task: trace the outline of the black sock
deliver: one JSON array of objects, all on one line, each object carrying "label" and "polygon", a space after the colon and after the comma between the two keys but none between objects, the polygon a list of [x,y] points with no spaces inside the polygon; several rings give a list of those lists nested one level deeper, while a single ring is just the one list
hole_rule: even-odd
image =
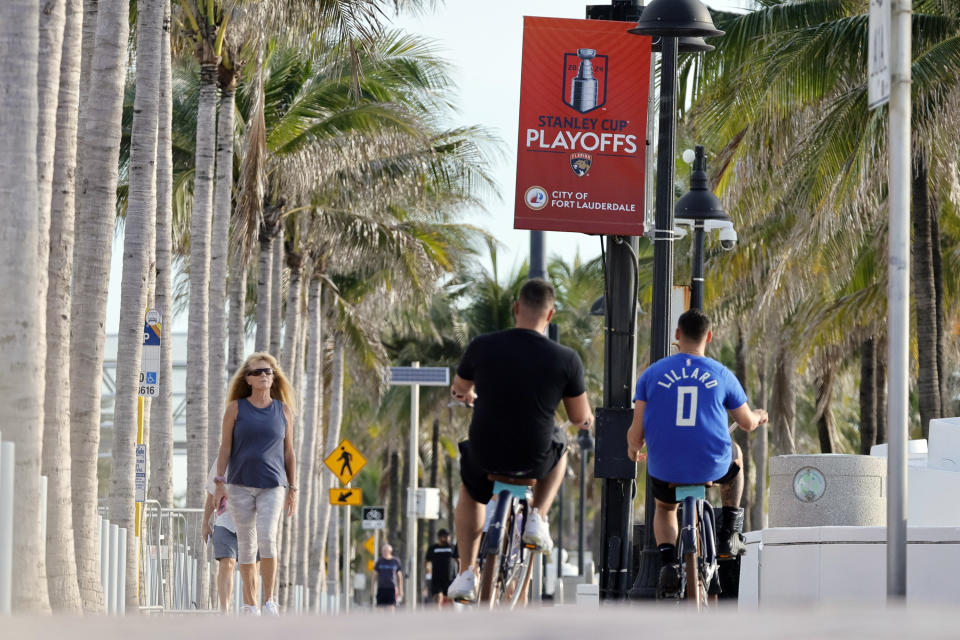
[{"label": "black sock", "polygon": [[658,549],[661,561],[664,564],[674,564],[676,561],[676,548],[674,544],[667,543],[658,545]]}]

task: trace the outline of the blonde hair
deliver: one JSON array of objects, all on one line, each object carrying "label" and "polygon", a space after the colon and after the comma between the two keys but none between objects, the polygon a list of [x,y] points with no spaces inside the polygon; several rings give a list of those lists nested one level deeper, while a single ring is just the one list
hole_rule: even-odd
[{"label": "blonde hair", "polygon": [[292,386],[286,377],[275,358],[267,352],[257,352],[248,356],[240,368],[236,371],[231,380],[228,388],[227,403],[248,397],[252,394],[252,387],[246,382],[246,377],[251,371],[250,363],[259,360],[266,361],[273,371],[273,382],[270,392],[271,397],[280,401],[289,407],[292,411],[296,412],[296,401]]}]

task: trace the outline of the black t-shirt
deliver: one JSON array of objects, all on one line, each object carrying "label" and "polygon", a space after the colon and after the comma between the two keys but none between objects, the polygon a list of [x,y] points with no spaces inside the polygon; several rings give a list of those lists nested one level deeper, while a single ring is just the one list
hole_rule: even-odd
[{"label": "black t-shirt", "polygon": [[585,390],[582,362],[575,351],[552,341],[534,330],[516,328],[479,336],[468,345],[456,373],[462,378],[474,382],[477,396],[469,432],[470,448],[480,466],[489,472],[525,472],[536,467],[535,462],[550,450],[553,440],[555,411],[562,398],[580,396]]},{"label": "black t-shirt", "polygon": [[402,572],[402,566],[399,560],[394,557],[388,559],[381,557],[375,562],[374,569],[377,573],[378,585],[378,589],[389,589],[398,587],[398,572]]},{"label": "black t-shirt", "polygon": [[456,561],[458,557],[456,547],[449,544],[442,544],[436,543],[429,546],[425,559],[432,564],[431,578],[434,583],[448,583],[455,577]]}]

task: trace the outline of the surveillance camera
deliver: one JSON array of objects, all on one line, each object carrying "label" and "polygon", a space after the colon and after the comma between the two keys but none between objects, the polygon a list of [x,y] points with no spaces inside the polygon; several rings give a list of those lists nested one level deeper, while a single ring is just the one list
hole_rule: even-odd
[{"label": "surveillance camera", "polygon": [[730,226],[726,226],[721,228],[718,235],[721,248],[726,251],[732,250],[736,245],[738,237],[736,231]]}]

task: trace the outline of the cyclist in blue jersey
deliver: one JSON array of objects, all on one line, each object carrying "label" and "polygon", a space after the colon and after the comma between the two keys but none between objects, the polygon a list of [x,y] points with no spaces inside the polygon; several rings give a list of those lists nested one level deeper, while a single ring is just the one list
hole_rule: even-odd
[{"label": "cyclist in blue jersey", "polygon": [[[751,431],[768,421],[766,410],[749,408],[744,390],[734,374],[721,364],[705,355],[706,344],[712,340],[709,316],[694,308],[680,316],[676,334],[680,353],[659,360],[646,369],[637,382],[633,422],[627,434],[628,454],[631,460],[647,462],[655,500],[654,532],[663,566],[658,581],[658,594],[673,594],[679,589],[680,579],[675,543],[678,535],[676,485],[716,483],[721,485],[722,511],[718,536],[718,557],[735,557],[744,551],[742,539],[743,511],[740,505],[743,490],[742,451],[731,439],[728,429],[728,411],[742,430]],[[647,454],[640,452],[646,443]]]}]

